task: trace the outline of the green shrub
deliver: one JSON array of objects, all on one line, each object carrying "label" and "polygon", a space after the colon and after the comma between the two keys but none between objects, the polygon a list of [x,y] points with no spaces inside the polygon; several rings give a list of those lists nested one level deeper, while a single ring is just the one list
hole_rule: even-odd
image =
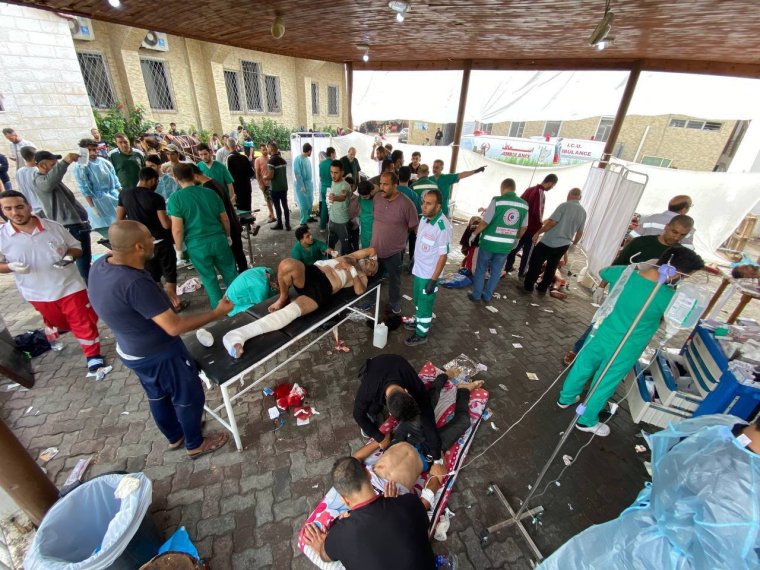
[{"label": "green shrub", "polygon": [[96,123],[102,138],[108,145],[115,146],[114,137],[117,133],[123,133],[127,135],[132,143],[134,144],[136,138],[144,133],[153,131],[153,123],[145,118],[142,108],[138,106],[130,107],[119,103],[101,115],[98,111],[95,112]]},{"label": "green shrub", "polygon": [[315,130],[318,132],[329,133],[332,137],[337,136],[337,131],[336,127],[332,126],[324,126]]},{"label": "green shrub", "polygon": [[290,150],[290,135],[297,130],[278,123],[271,119],[264,117],[259,120],[253,120],[247,123],[241,116],[240,123],[249,132],[256,146],[262,143],[276,142],[280,150]]},{"label": "green shrub", "polygon": [[[211,138],[212,134],[210,130],[206,129],[197,129],[193,124],[189,128],[189,134],[196,133],[198,139],[203,143],[208,144]],[[186,134],[182,131],[181,132],[182,134]]]}]

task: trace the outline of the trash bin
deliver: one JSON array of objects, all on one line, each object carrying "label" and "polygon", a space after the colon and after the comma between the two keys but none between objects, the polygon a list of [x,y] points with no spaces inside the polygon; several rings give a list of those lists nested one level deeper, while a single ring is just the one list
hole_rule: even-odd
[{"label": "trash bin", "polygon": [[[155,556],[163,541],[147,511],[152,501],[152,485],[150,479],[142,473],[105,475],[94,479],[80,486],[58,501],[44,517],[24,562],[24,569],[29,570],[45,569],[94,570],[109,568],[116,570],[138,568]],[[138,483],[137,487],[123,499],[115,498],[114,491],[125,477],[133,477]]]}]

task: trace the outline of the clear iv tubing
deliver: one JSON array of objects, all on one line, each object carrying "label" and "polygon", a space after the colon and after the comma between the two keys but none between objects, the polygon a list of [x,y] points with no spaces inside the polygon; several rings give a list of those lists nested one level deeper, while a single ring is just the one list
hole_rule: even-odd
[{"label": "clear iv tubing", "polygon": [[659,277],[655,286],[624,336],[621,340],[596,381],[590,388],[583,402],[579,404],[572,419],[557,445],[532,486],[528,495],[512,519],[518,521],[527,508],[530,501],[538,489],[549,468],[569,436],[572,429],[584,412],[588,401],[597,389],[644,314],[667,279],[675,274],[675,269],[668,264],[659,267]]}]

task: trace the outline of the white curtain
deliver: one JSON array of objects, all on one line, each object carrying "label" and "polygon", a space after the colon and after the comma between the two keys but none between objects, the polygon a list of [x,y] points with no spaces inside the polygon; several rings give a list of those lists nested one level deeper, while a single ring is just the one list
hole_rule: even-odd
[{"label": "white curtain", "polygon": [[[636,180],[616,187],[604,186],[605,192],[610,194],[602,204],[609,204],[609,210],[601,209],[600,214],[608,231],[603,239],[607,240],[620,235],[619,227],[627,226],[633,211],[643,215],[665,211],[671,197],[678,194],[689,194],[695,202],[690,214],[695,220],[695,248],[703,257],[712,258],[714,253],[760,200],[760,174],[700,172],[661,168],[620,161],[615,161],[628,169],[645,175],[649,179],[642,195],[635,200]],[[542,181],[547,174],[556,173],[560,183],[551,191],[546,193],[545,217],[549,216],[558,205],[565,200],[569,190],[574,187],[585,189],[592,163],[561,167],[539,168],[519,166],[496,161],[466,150],[460,150],[457,168],[458,172],[473,170],[483,165],[487,167],[484,173],[473,175],[454,186],[453,197],[455,214],[465,218],[478,214],[478,208],[485,208],[492,197],[498,194],[501,181],[505,178],[515,179],[519,195],[524,189]],[[333,138],[332,142],[340,158],[352,146],[357,148],[357,157],[364,172],[370,176],[377,175],[377,167],[370,160],[373,137],[354,132],[346,136]],[[414,149],[422,152],[422,162],[432,166],[433,160],[439,158],[445,162],[447,173],[451,157],[451,147],[443,147],[394,144],[394,149],[403,149],[407,164]],[[600,259],[606,259],[610,256],[602,252]],[[635,207],[631,210],[629,203],[634,203]]]},{"label": "white curtain", "polygon": [[[615,116],[628,76],[627,71],[472,71],[464,120],[492,123],[507,121],[553,120],[570,120],[598,116]],[[461,86],[462,71],[354,71],[353,119],[357,125],[369,120],[405,119],[445,123],[455,122]],[[628,111],[628,115],[649,115],[678,114],[717,120],[760,118],[760,80],[752,79],[671,73],[642,72]]]}]

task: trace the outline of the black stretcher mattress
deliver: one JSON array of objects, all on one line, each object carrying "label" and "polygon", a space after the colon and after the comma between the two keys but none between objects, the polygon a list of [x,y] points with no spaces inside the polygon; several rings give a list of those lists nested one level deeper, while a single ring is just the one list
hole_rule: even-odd
[{"label": "black stretcher mattress", "polygon": [[[263,359],[331,314],[336,312],[350,302],[357,299],[352,289],[346,289],[333,296],[330,304],[310,314],[300,317],[279,331],[273,331],[254,338],[246,342],[243,355],[239,360],[230,357],[223,345],[222,338],[229,331],[247,325],[268,314],[268,308],[277,300],[276,295],[230,318],[225,318],[210,324],[205,327],[214,337],[215,341],[213,347],[207,348],[200,344],[194,332],[183,335],[182,339],[199,367],[213,383],[220,384],[242,372],[255,363]],[[367,292],[374,290],[378,286],[380,279],[374,278],[369,282]],[[297,294],[292,288],[289,295],[292,300]],[[368,295],[364,298],[369,301],[374,300],[373,295]]]}]

